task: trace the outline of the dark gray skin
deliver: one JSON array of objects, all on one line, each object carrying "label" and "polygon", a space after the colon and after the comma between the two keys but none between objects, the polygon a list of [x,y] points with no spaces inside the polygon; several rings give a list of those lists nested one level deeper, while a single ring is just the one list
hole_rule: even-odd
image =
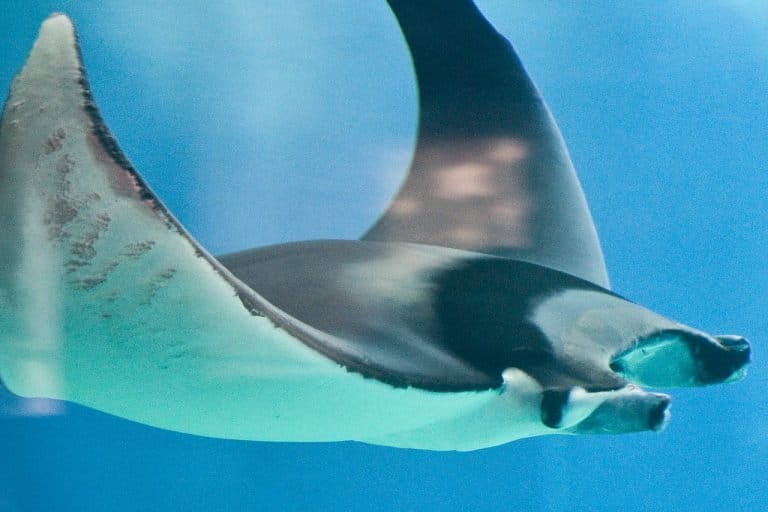
[{"label": "dark gray skin", "polygon": [[567,272],[608,288],[608,278],[598,237],[582,190],[558,128],[543,99],[508,40],[499,34],[470,0],[388,0],[411,51],[419,92],[419,134],[411,169],[389,208],[362,238],[368,241],[416,242],[520,259]]},{"label": "dark gray skin", "polygon": [[[550,396],[543,409],[561,406],[571,388],[578,387],[594,392],[620,389],[628,384],[625,375],[640,372],[628,364],[626,355],[662,336],[674,336],[696,363],[687,377],[692,385],[720,382],[730,379],[749,361],[749,349],[744,340],[725,343],[656,315],[588,281],[538,265],[510,259],[419,244],[380,243],[349,241],[317,241],[279,245],[222,256],[219,261],[276,309],[328,336],[302,335],[302,340],[351,370],[399,387],[412,386],[435,391],[465,391],[501,388],[504,369],[517,368],[532,376]],[[612,329],[625,334],[613,336],[589,333],[585,342],[571,327],[587,316],[605,312],[609,315],[601,332]],[[553,337],[535,312],[549,307],[572,336]],[[597,297],[561,307],[557,298],[584,291]],[[660,386],[682,385],[679,374],[652,384]],[[572,343],[587,347],[573,355],[567,344]],[[650,357],[641,364],[658,364],[664,362]],[[682,357],[660,351],[658,358]],[[301,336],[302,329],[298,324],[291,332]]]}]

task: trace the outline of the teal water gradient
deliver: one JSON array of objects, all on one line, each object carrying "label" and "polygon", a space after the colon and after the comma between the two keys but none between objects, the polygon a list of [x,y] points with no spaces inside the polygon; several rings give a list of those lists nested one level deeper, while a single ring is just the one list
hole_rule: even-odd
[{"label": "teal water gradient", "polygon": [[[737,332],[752,339],[756,359],[746,380],[734,385],[674,392],[673,418],[665,433],[610,437],[537,438],[469,454],[427,453],[351,444],[312,445],[248,443],[203,439],[155,430],[68,405],[63,416],[40,418],[0,415],[0,511],[279,510],[699,510],[760,510],[768,499],[768,411],[766,365],[762,352],[768,330],[765,254],[768,243],[768,7],[757,0],[591,3],[486,0],[477,2],[497,28],[512,41],[558,120],[592,208],[615,291],[659,312],[711,332]],[[383,0],[186,2],[183,6],[159,1],[7,0],[0,8],[0,84],[8,84],[23,62],[40,23],[50,11],[65,11],[76,21],[95,98],[125,152],[162,199],[196,237],[214,253],[291,240],[328,237],[354,238],[366,229],[394,191],[407,166],[415,125],[415,90],[404,43]]]}]

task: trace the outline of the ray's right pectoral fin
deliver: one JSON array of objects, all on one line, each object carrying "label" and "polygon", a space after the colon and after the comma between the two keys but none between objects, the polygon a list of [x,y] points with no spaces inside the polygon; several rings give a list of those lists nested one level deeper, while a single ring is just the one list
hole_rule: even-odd
[{"label": "ray's right pectoral fin", "polygon": [[605,287],[609,285],[602,252],[588,206],[556,123],[544,101],[509,42],[495,30],[470,0],[388,0],[409,46],[419,89],[419,133],[410,171],[391,205],[362,238],[371,241],[424,243],[520,259],[573,274]]},{"label": "ray's right pectoral fin", "polygon": [[314,354],[263,314],[263,301],[212,258],[186,232],[158,200],[127,161],[99,117],[84,76],[72,24],[64,15],[55,15],[46,20],[26,64],[14,82],[0,123],[0,377],[10,390],[20,395],[70,399],[106,410],[131,393],[122,403],[140,408],[141,392],[126,390],[126,382],[160,382],[142,399],[152,402],[152,393],[173,393],[173,386],[191,390],[207,379],[232,380],[238,376],[260,374],[266,378],[280,371],[295,371],[297,366],[313,360]]}]

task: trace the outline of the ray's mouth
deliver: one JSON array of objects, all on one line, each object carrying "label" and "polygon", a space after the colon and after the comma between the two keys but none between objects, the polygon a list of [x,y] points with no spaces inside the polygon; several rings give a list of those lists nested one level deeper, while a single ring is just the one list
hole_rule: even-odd
[{"label": "ray's mouth", "polygon": [[746,338],[733,335],[726,335],[711,337],[704,334],[675,329],[669,329],[656,332],[652,335],[638,340],[629,348],[615,355],[610,363],[610,368],[624,379],[637,385],[655,387],[690,387],[738,381],[745,376],[751,357],[751,346]]}]

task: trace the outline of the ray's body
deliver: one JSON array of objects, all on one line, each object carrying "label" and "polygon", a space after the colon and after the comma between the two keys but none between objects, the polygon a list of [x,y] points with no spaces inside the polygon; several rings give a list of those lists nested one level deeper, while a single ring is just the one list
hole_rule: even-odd
[{"label": "ray's body", "polygon": [[555,122],[513,50],[468,0],[389,0],[411,50],[419,89],[419,134],[411,170],[391,205],[361,240],[301,242],[251,250],[215,258],[207,254],[162,205],[121,152],[99,115],[87,86],[72,25],[63,14],[48,18],[25,66],[13,84],[0,129],[0,377],[13,393],[69,400],[142,423],[183,432],[226,438],[284,441],[357,440],[400,447],[470,450],[546,433],[616,433],[661,428],[666,421],[669,398],[636,386],[691,386],[736,380],[749,361],[749,343],[736,336],[713,337],[662,317],[611,292],[598,239],[585,200]]}]

